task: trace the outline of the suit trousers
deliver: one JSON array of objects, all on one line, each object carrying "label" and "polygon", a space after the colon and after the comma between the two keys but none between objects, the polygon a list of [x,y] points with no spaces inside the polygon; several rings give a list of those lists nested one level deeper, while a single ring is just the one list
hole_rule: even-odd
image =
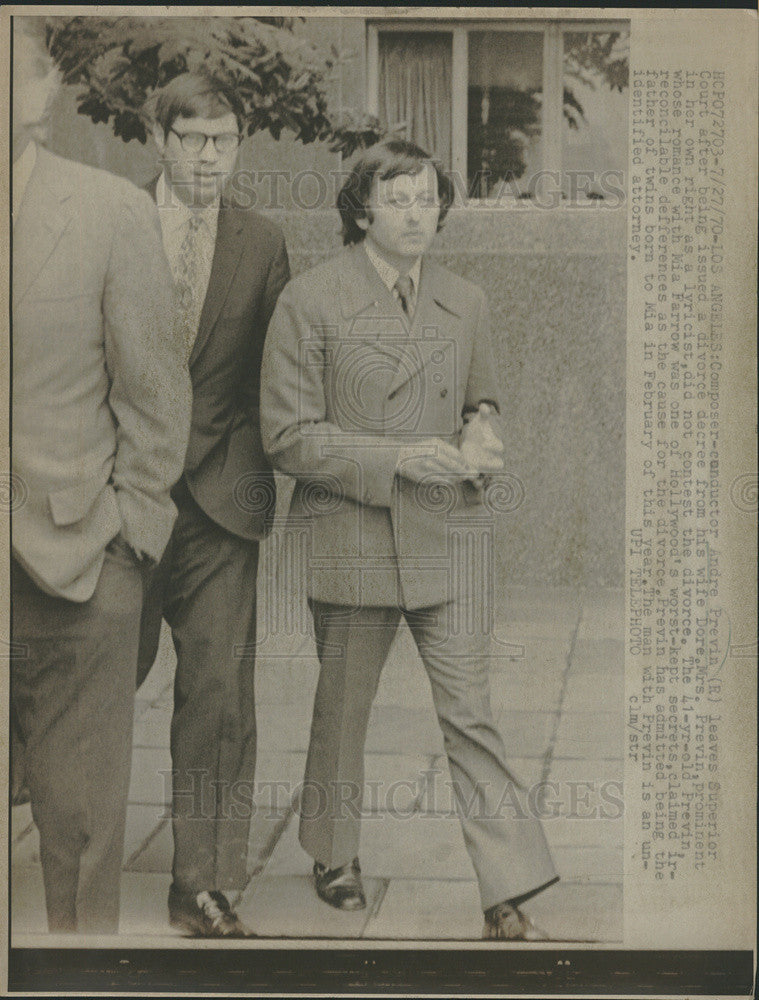
[{"label": "suit trousers", "polygon": [[300,842],[307,853],[330,869],[342,866],[358,855],[364,776],[364,748],[369,717],[383,667],[403,613],[429,677],[450,770],[455,799],[466,846],[478,880],[483,910],[507,899],[533,894],[557,878],[541,823],[529,808],[529,797],[509,771],[503,741],[491,718],[488,667],[491,638],[477,615],[460,602],[412,611],[391,607],[354,608],[311,601],[320,668],[300,811]]},{"label": "suit trousers", "polygon": [[256,579],[259,543],[234,536],[211,520],[193,499],[183,479],[172,491],[179,512],[170,542],[146,589],[140,636],[138,684],[145,678],[156,657],[162,617],[170,624],[177,660],[171,733],[172,779],[172,813],[174,844],[173,879],[176,890],[193,894],[210,889],[237,891],[247,882],[247,852],[256,757],[256,733],[254,691],[254,649],[256,638]]},{"label": "suit trousers", "polygon": [[49,931],[109,934],[118,932],[120,881],[130,772],[135,679],[143,577],[135,556],[119,538],[110,543],[93,596],[83,604],[48,595],[40,589],[14,560],[11,565],[12,631],[16,654],[12,659],[11,699],[24,749],[25,777],[31,796],[33,818],[38,827]]}]

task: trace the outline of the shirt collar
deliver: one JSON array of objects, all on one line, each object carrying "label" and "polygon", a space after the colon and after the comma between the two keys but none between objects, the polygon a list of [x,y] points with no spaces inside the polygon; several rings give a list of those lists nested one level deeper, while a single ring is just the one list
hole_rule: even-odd
[{"label": "shirt collar", "polygon": [[216,199],[208,205],[201,208],[191,208],[174,193],[170,189],[166,182],[164,171],[158,178],[156,189],[156,200],[163,230],[170,233],[178,230],[185,226],[191,217],[198,217],[213,234],[216,230],[220,199]]},{"label": "shirt collar", "polygon": [[[370,238],[365,238],[363,242],[366,253],[369,259],[387,288],[392,291],[399,276],[400,272],[380,256]],[[407,273],[413,282],[414,293],[418,292],[422,258],[419,256]]]},{"label": "shirt collar", "polygon": [[21,204],[37,159],[37,149],[35,141],[30,141],[17,161],[13,165],[13,190],[12,213],[14,222],[18,215]]}]

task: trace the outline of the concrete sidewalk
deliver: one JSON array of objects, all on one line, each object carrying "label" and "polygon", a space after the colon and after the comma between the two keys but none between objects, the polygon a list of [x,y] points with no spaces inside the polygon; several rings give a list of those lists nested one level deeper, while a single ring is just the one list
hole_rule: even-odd
[{"label": "concrete sidewalk", "polygon": [[[314,893],[309,860],[297,842],[297,821],[291,797],[303,775],[318,668],[312,639],[291,623],[265,637],[258,659],[256,689],[259,744],[257,812],[252,827],[248,884],[238,911],[259,936],[389,939],[479,939],[482,923],[477,888],[458,822],[454,817],[448,770],[426,675],[406,627],[401,629],[384,672],[370,723],[366,760],[367,798],[360,853],[369,906],[359,913],[341,913],[322,903]],[[516,776],[527,785],[545,781],[545,829],[562,880],[525,907],[555,941],[622,942],[623,591],[508,587],[499,593],[495,616],[496,652],[492,668],[492,706]],[[121,939],[149,936],[152,947],[178,945],[181,939],[168,927],[166,905],[173,844],[168,816],[170,759],[168,747],[172,702],[173,656],[169,642],[163,642],[161,654],[136,702],[133,761],[122,884]],[[40,938],[46,927],[38,841],[28,805],[12,810],[12,943],[18,946],[53,943],[50,937]]]}]

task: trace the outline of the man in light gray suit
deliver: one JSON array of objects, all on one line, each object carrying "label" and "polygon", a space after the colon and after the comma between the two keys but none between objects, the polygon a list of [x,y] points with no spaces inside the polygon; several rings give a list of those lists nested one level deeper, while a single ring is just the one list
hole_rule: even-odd
[{"label": "man in light gray suit", "polygon": [[12,472],[23,500],[12,513],[12,637],[22,654],[12,661],[11,701],[25,749],[25,771],[40,842],[49,929],[54,932],[115,933],[118,929],[119,889],[131,756],[132,717],[144,568],[159,559],[170,536],[176,512],[168,491],[180,475],[189,432],[191,396],[187,368],[172,326],[172,287],[154,208],[148,196],[126,181],[53,155],[37,143],[57,77],[45,49],[42,18],[16,18],[14,41],[13,170],[13,353]]},{"label": "man in light gray suit", "polygon": [[466,845],[479,883],[487,939],[535,940],[543,936],[520,906],[558,879],[541,825],[509,768],[502,738],[492,718],[489,701],[489,620],[486,613],[491,509],[484,491],[485,473],[502,467],[497,416],[499,393],[490,341],[487,303],[481,289],[440,266],[426,254],[453,199],[453,184],[422,149],[404,140],[388,140],[363,152],[337,195],[346,249],[293,280],[280,295],[267,335],[262,370],[262,439],[275,467],[296,478],[288,524],[302,535],[307,558],[307,584],[320,668],[300,811],[300,844],[314,860],[315,889],[323,901],[342,910],[366,907],[358,855],[364,787],[364,747],[373,699],[401,618],[408,624],[429,677],[449,764]]}]

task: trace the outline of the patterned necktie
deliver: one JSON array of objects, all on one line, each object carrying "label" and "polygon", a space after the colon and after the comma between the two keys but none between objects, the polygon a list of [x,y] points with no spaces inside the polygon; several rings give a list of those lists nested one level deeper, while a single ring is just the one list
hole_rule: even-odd
[{"label": "patterned necktie", "polygon": [[177,319],[181,330],[187,356],[189,358],[197,333],[202,303],[200,299],[198,284],[199,270],[198,266],[199,248],[198,234],[202,223],[199,215],[192,215],[187,223],[185,233],[172,267],[178,303]]},{"label": "patterned necktie", "polygon": [[413,279],[408,275],[399,275],[394,285],[394,289],[397,294],[404,313],[410,318],[413,316]]}]

